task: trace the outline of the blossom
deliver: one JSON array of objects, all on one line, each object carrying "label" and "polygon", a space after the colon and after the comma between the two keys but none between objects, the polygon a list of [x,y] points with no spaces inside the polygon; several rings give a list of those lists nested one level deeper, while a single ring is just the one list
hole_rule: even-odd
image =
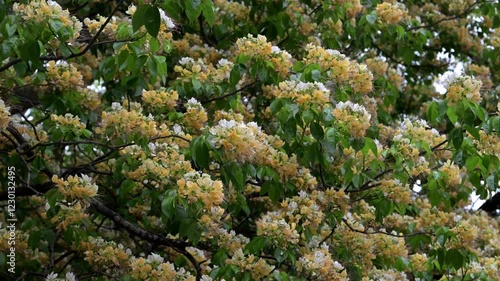
[{"label": "blossom", "polygon": [[470,76],[459,76],[454,78],[450,83],[449,81],[448,90],[446,93],[446,97],[450,105],[453,105],[462,100],[468,100],[477,103],[481,102],[482,98],[480,92],[482,84],[481,80],[477,80]]},{"label": "blossom", "polygon": [[0,131],[5,129],[7,126],[9,121],[10,111],[10,107],[7,107],[2,99],[0,99]]},{"label": "blossom", "polygon": [[349,101],[337,103],[336,107],[333,112],[333,114],[341,124],[345,126],[349,131],[353,137],[359,138],[364,136],[366,131],[370,125],[371,116],[365,108],[361,105]]}]

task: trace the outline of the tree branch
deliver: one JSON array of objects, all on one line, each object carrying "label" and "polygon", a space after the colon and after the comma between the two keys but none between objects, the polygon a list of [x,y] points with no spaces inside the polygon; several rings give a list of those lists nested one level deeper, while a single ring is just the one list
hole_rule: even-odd
[{"label": "tree branch", "polygon": [[[73,53],[69,56],[65,57],[61,55],[59,56],[43,56],[38,59],[44,61],[48,61],[67,60],[73,58],[79,57],[83,55],[89,51],[91,47],[95,44],[98,38],[105,28],[109,23],[121,4],[122,4],[124,0],[120,0],[115,7],[104,23],[83,50],[77,53]],[[19,58],[12,60],[0,67],[0,73],[4,71],[18,63],[22,62],[22,59]]]},{"label": "tree branch", "polygon": [[101,202],[97,200],[93,200],[92,205],[97,211],[113,221],[116,224],[122,227],[130,234],[131,234],[156,245],[167,246],[184,255],[193,265],[196,271],[197,280],[201,280],[201,276],[202,274],[200,265],[190,253],[186,251],[186,247],[192,246],[191,244],[183,241],[168,238],[145,230],[121,217],[119,214],[107,207]]}]

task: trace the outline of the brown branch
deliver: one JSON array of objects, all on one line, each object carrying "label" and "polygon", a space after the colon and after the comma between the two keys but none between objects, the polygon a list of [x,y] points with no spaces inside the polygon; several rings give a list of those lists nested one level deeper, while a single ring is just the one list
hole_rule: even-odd
[{"label": "brown branch", "polygon": [[[125,0],[120,0],[115,7],[104,23],[83,50],[77,53],[73,53],[67,57],[61,56],[63,55],[57,56],[41,56],[38,60],[45,61],[49,61],[66,60],[82,56],[88,52],[92,46],[94,46],[98,38],[105,28],[109,23],[121,4]],[[18,63],[22,62],[22,59],[19,58],[12,60],[0,67],[0,73],[6,70],[12,66]]]},{"label": "brown branch", "polygon": [[200,265],[191,254],[185,248],[193,246],[189,243],[182,241],[168,238],[164,236],[153,233],[143,229],[120,216],[120,215],[111,209],[107,207],[101,202],[95,199],[92,203],[92,207],[102,214],[106,217],[110,219],[116,224],[124,228],[128,233],[138,237],[149,242],[159,246],[165,246],[169,247],[182,254],[192,263],[195,268],[196,272],[196,279],[200,281],[202,273]]},{"label": "brown branch", "polygon": [[368,232],[369,231],[364,231],[356,229],[350,225],[347,221],[347,219],[342,219],[342,220],[344,223],[351,231],[368,235],[381,234],[387,235],[389,236],[403,238],[419,235],[432,235],[432,233],[426,232],[417,232],[409,234],[403,235],[393,234],[388,232],[377,230],[372,231]]},{"label": "brown branch", "polygon": [[244,86],[239,89],[227,94],[209,99],[201,102],[202,104],[206,104],[210,102],[218,100],[223,99],[236,94],[252,86],[258,82],[259,81],[255,81],[253,82],[248,84]]},{"label": "brown branch", "polygon": [[474,7],[480,4],[482,4],[490,2],[491,1],[485,1],[481,2],[479,1],[472,4],[465,10],[461,13],[457,14],[453,16],[446,17],[431,23],[423,25],[413,27],[406,29],[406,31],[410,31],[420,29],[433,27],[433,26],[442,22],[461,18],[465,16],[471,12]]}]

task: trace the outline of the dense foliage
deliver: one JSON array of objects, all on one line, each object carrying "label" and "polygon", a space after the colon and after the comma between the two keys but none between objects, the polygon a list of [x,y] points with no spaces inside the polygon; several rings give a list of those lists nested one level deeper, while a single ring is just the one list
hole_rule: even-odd
[{"label": "dense foliage", "polygon": [[[500,3],[496,0],[411,1],[309,0],[160,0],[156,1],[42,0],[0,0],[0,159],[2,220],[0,264],[3,276],[28,280],[383,280],[500,280],[500,229],[494,201],[486,211],[468,209],[472,193],[486,199],[498,192],[500,144]],[[433,84],[439,76],[458,65],[465,69],[461,75],[447,75],[444,95],[437,92]],[[5,228],[15,219],[14,227]]]}]

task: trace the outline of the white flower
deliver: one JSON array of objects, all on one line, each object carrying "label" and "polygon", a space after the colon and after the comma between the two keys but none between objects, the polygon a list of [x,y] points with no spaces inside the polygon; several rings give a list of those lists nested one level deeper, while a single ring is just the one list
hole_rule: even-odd
[{"label": "white flower", "polygon": [[180,59],[179,62],[180,65],[193,64],[194,62],[194,60],[192,58],[188,57],[184,57]]},{"label": "white flower", "polygon": [[128,8],[127,12],[125,13],[132,16],[132,15],[136,12],[137,8],[135,5],[131,4]]},{"label": "white flower", "polygon": [[121,104],[117,102],[113,102],[111,106],[111,110],[116,111],[120,111],[122,108]]},{"label": "white flower", "polygon": [[187,103],[188,107],[190,105],[200,105],[202,104],[198,102],[195,98],[192,98],[188,100]]},{"label": "white flower", "polygon": [[279,53],[281,52],[280,48],[276,46],[272,46],[271,51],[273,54]]},{"label": "white flower", "polygon": [[147,261],[149,263],[159,263],[159,264],[164,262],[163,256],[162,258],[160,255],[153,253],[148,256]]},{"label": "white flower", "polygon": [[174,133],[178,135],[182,133],[182,129],[180,125],[179,124],[175,124],[173,127],[173,129]]},{"label": "white flower", "polygon": [[66,281],[76,281],[76,276],[71,272],[67,272],[65,276],[66,277]]},{"label": "white flower", "polygon": [[222,58],[224,59],[220,59],[217,64],[217,66],[221,68],[227,65],[232,66],[233,64],[232,62],[228,61],[229,60]]},{"label": "white flower", "polygon": [[57,9],[57,8],[62,9],[60,5],[56,2],[51,0],[48,0],[47,3],[50,7]]},{"label": "white flower", "polygon": [[175,25],[171,18],[167,16],[163,10],[161,9],[159,9],[160,15],[161,18],[163,22],[164,22],[168,29],[174,29],[175,27]]},{"label": "white flower", "polygon": [[81,174],[80,177],[82,182],[85,183],[91,184],[92,182],[92,178],[85,174]]},{"label": "white flower", "polygon": [[334,265],[333,265],[336,270],[339,271],[343,270],[344,269],[342,265],[342,263],[341,265],[338,261],[334,261]]},{"label": "white flower", "polygon": [[329,92],[329,91],[325,86],[323,83],[319,82],[314,82],[314,83],[318,88],[318,89],[322,91]]},{"label": "white flower", "polygon": [[56,280],[56,279],[58,275],[57,273],[52,272],[46,277],[46,281],[51,281]]},{"label": "white flower", "polygon": [[237,123],[233,120],[227,121],[229,120],[223,119],[221,120],[220,120],[218,125],[223,128],[228,129],[233,128],[236,124]]}]

